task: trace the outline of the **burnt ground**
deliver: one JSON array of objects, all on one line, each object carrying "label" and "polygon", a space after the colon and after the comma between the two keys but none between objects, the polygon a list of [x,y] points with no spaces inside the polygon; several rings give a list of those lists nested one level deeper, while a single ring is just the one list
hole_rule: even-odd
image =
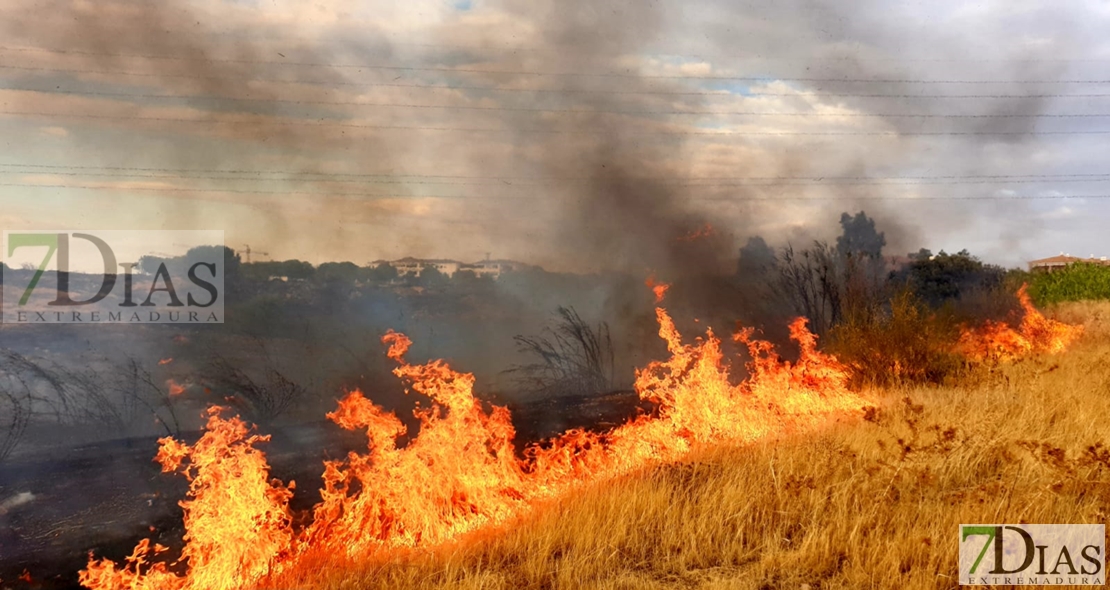
[{"label": "burnt ground", "polygon": [[[183,476],[163,473],[153,459],[158,447],[156,437],[119,440],[43,451],[0,464],[0,505],[26,491],[34,498],[0,512],[0,589],[78,589],[77,572],[85,566],[89,552],[118,561],[129,554],[138,541],[146,537],[178,551],[182,543],[182,511],[178,504],[187,490],[187,482]],[[272,441],[261,446],[268,456],[274,478],[297,483],[292,509],[304,513],[319,500],[321,461],[345,456],[348,451],[366,449],[362,433],[345,431],[324,421],[272,430]],[[510,405],[519,443],[540,440],[573,428],[605,430],[621,423],[638,412],[649,410],[631,391],[592,397],[563,398]],[[25,569],[32,579],[30,583],[19,579]],[[182,437],[192,443],[200,433]]]}]

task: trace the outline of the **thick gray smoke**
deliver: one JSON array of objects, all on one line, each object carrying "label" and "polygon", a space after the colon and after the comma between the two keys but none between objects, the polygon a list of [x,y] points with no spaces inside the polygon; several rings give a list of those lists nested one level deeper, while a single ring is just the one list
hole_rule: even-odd
[{"label": "thick gray smoke", "polygon": [[[1046,55],[1083,55],[1084,40],[1069,17],[1049,8],[1031,7],[995,22],[986,17],[930,26],[928,14],[915,15],[880,2],[719,2],[681,10],[672,4],[570,2],[547,5],[504,3],[498,8],[535,26],[540,33],[526,40],[532,51],[497,55],[477,48],[473,63],[496,63],[506,69],[610,76],[490,77],[496,84],[543,86],[542,107],[591,112],[552,115],[540,124],[554,134],[530,146],[529,161],[545,176],[572,179],[560,194],[557,239],[546,245],[576,265],[675,275],[728,269],[739,242],[756,233],[776,245],[832,237],[840,212],[865,210],[887,235],[889,253],[902,254],[930,244],[925,236],[970,224],[977,215],[995,217],[1000,239],[1029,232],[1027,205],[925,200],[906,205],[882,197],[973,197],[991,194],[1005,184],[866,184],[866,180],[892,176],[958,176],[1025,173],[1013,165],[1033,158],[1045,140],[1032,135],[1068,73]],[[787,112],[820,115],[840,110],[845,118],[777,118],[762,126],[752,117],[641,115],[628,112],[723,111]],[[683,178],[716,177],[812,177],[816,186],[799,190],[797,181],[761,181],[761,186],[691,186]],[[704,57],[712,68],[688,67],[681,59],[668,67],[647,67],[644,57],[665,52]],[[701,93],[727,85],[739,92],[776,90],[785,96],[746,99]],[[538,126],[534,117],[505,117],[502,122],[519,129],[522,138]],[[781,78],[785,83],[715,81],[712,76]],[[740,133],[708,140],[700,133],[723,126]],[[998,40],[1037,31],[1038,44]],[[708,224],[714,228],[709,239],[683,239]],[[813,133],[785,138],[760,136],[767,131]],[[753,124],[754,135],[746,139],[737,123]],[[854,177],[861,182],[821,182],[821,178]],[[1075,129],[1064,120],[1056,129]],[[679,78],[691,72],[705,79]],[[509,214],[528,216],[524,207]]]},{"label": "thick gray smoke", "polygon": [[[133,121],[141,158],[167,167],[281,170],[279,181],[193,180],[191,186],[239,191],[226,196],[195,194],[167,205],[167,216],[203,221],[215,200],[234,199],[252,212],[244,228],[323,259],[355,259],[353,249],[376,251],[368,258],[404,255],[474,258],[488,250],[566,270],[615,270],[669,274],[728,270],[738,246],[757,233],[774,245],[832,237],[839,212],[864,210],[881,222],[891,254],[933,245],[925,238],[970,228],[976,217],[991,216],[1001,242],[1029,234],[1028,206],[922,201],[906,204],[881,199],[888,196],[975,197],[1005,189],[1004,183],[899,185],[866,183],[875,177],[1035,173],[1046,166],[1042,139],[1030,131],[1080,129],[1072,119],[1039,120],[1075,73],[1052,57],[1086,55],[1098,32],[1075,22],[1074,13],[1036,4],[974,13],[954,6],[899,7],[876,1],[709,2],[691,6],[667,3],[497,1],[472,5],[413,29],[404,10],[329,4],[335,22],[300,21],[314,11],[289,8],[284,18],[236,5],[225,12],[205,3],[72,3],[60,1],[6,14],[5,30],[10,46],[65,48],[65,53],[22,52],[29,65],[77,70],[53,85],[35,70],[12,74],[30,85],[141,96],[126,97],[17,94],[13,109],[110,112],[124,128],[130,116],[199,119],[202,123]],[[490,179],[488,183],[363,183],[333,173],[440,174]],[[363,198],[374,192],[459,196],[422,205]],[[126,150],[88,144],[84,150],[115,166]],[[257,187],[294,191],[288,196],[248,193]],[[140,97],[151,93],[182,96],[175,100]],[[226,149],[211,150],[212,140],[227,142]],[[828,179],[862,177],[863,184]]]}]

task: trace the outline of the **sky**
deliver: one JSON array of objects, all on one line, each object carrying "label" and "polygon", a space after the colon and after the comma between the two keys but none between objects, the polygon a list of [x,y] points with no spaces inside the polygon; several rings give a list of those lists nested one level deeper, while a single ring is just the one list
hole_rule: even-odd
[{"label": "sky", "polygon": [[887,232],[888,254],[967,249],[989,262],[1011,266],[1054,254],[1109,256],[1110,173],[1103,161],[1110,124],[1110,5],[1095,1],[1058,4],[1017,0],[988,2],[762,1],[413,0],[405,2],[168,0],[46,0],[0,3],[0,229],[140,229],[223,230],[227,245],[260,259],[347,260],[359,263],[410,256],[475,260],[486,257],[518,259],[556,270],[644,269],[658,264],[668,247],[710,224],[722,258],[757,234],[776,247],[834,238],[840,213],[864,210]]}]

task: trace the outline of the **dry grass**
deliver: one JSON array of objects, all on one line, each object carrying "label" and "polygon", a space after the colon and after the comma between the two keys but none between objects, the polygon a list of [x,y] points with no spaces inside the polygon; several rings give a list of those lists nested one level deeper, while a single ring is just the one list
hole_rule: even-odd
[{"label": "dry grass", "polygon": [[1087,337],[1065,355],[1032,359],[996,369],[990,377],[962,387],[879,391],[880,405],[863,420],[845,419],[818,432],[743,448],[710,450],[682,464],[665,466],[600,486],[542,510],[516,526],[428,554],[358,568],[326,571],[311,587],[334,589],[391,588],[511,589],[800,588],[946,588],[956,587],[957,524],[974,522],[1105,523],[1110,512],[1110,423],[1110,304],[1070,304],[1053,310],[1053,316],[1088,323]]}]

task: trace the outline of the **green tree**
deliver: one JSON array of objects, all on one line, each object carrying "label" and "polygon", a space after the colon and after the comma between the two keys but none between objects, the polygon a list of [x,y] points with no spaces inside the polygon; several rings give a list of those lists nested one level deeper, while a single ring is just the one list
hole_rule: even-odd
[{"label": "green tree", "polygon": [[430,289],[442,289],[449,285],[449,277],[434,267],[430,266],[426,266],[421,271],[419,276],[415,278],[414,285]]},{"label": "green tree", "polygon": [[316,269],[315,274],[315,278],[324,282],[335,282],[353,283],[359,273],[359,267],[351,262],[327,262],[319,265]]},{"label": "green tree", "polygon": [[929,250],[923,249],[911,256],[911,261],[900,277],[907,281],[917,297],[935,307],[948,301],[955,300],[973,289],[990,289],[1000,285],[1005,271],[999,267],[985,264],[965,249],[955,254],[949,254],[943,251],[933,256]]},{"label": "green tree", "polygon": [[873,258],[881,257],[883,248],[886,244],[884,233],[876,231],[875,221],[867,216],[865,212],[861,211],[854,216],[844,212],[839,220],[842,227],[842,235],[837,238],[836,244],[837,252],[844,256],[863,256]]},{"label": "green tree", "polygon": [[360,276],[367,281],[380,284],[390,282],[398,277],[398,272],[395,267],[389,264],[381,264],[375,267],[364,267],[360,269]]}]

